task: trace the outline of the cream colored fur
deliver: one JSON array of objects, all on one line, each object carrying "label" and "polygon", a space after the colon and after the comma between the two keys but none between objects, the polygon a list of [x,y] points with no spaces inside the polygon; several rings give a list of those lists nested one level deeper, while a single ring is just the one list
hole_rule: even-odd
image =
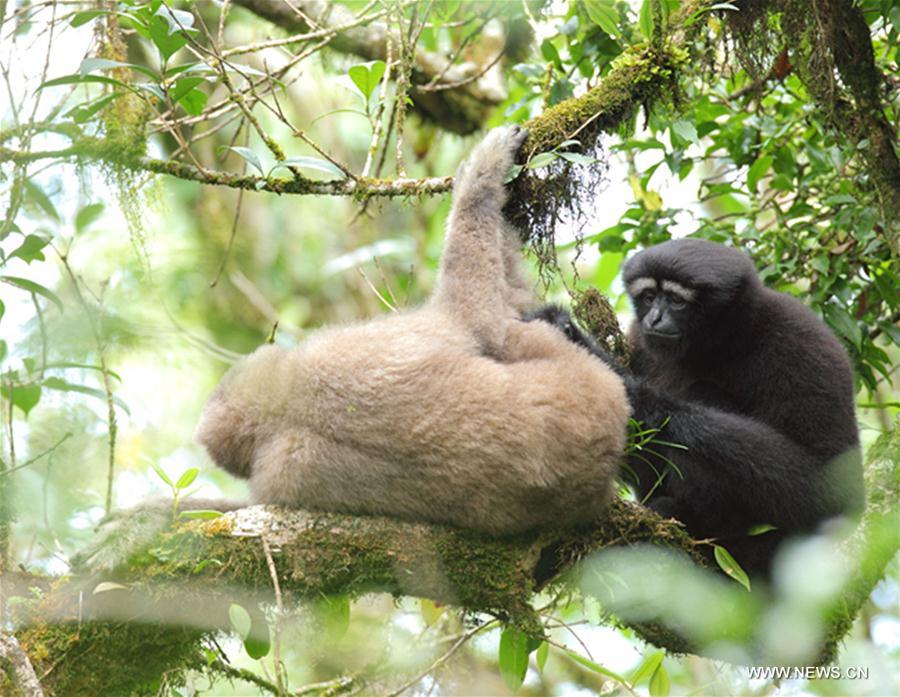
[{"label": "cream colored fur", "polygon": [[454,525],[495,534],[509,534],[544,525],[590,523],[608,502],[624,445],[629,409],[621,381],[610,369],[546,322],[519,320],[535,299],[521,273],[518,237],[504,222],[501,213],[506,197],[503,181],[525,134],[514,126],[492,130],[458,172],[437,289],[425,307],[358,324],[321,330],[293,350],[265,345],[236,365],[216,390],[201,417],[196,436],[220,466],[249,481],[254,501],[357,514],[379,514]]}]

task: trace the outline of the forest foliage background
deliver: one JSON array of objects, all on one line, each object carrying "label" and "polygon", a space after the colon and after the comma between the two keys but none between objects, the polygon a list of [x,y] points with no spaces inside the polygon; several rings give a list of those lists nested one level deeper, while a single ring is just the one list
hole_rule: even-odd
[{"label": "forest foliage background", "polygon": [[[454,0],[159,2],[0,2],[0,386],[0,570],[42,577],[64,575],[104,514],[157,494],[241,495],[242,485],[213,467],[191,437],[202,404],[230,363],[270,338],[289,346],[317,327],[396,311],[420,303],[432,290],[449,202],[449,174],[486,128],[527,121],[606,85],[619,111],[542,143],[537,129],[524,173],[538,204],[527,210],[532,225],[529,258],[536,286],[548,299],[569,303],[591,286],[609,297],[624,327],[631,317],[618,273],[632,250],[689,234],[749,250],[766,284],[797,296],[825,320],[849,350],[857,375],[859,417],[865,446],[896,427],[900,306],[897,269],[900,171],[897,165],[899,8],[892,0],[695,2],[687,0],[470,2]],[[424,601],[330,598],[295,613],[278,663],[252,660],[233,636],[213,649],[260,678],[221,680],[209,694],[252,694],[322,683],[329,689],[433,690],[518,688],[535,694],[601,690],[771,694],[774,683],[707,659],[666,657],[625,630],[600,626],[603,612],[591,595],[573,591],[552,599],[548,622],[559,645],[538,649],[527,672],[507,665],[498,622]],[[872,668],[870,680],[800,680],[781,685],[784,692],[874,695],[897,685],[900,636],[896,559],[858,620],[840,660]],[[210,690],[208,675],[159,679],[163,695]],[[816,594],[815,563],[798,572],[806,593]],[[619,74],[637,75],[615,94]]]}]

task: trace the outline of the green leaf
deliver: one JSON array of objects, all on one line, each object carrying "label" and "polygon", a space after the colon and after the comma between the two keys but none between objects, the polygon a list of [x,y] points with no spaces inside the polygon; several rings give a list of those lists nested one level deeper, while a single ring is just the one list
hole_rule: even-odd
[{"label": "green leaf", "polygon": [[249,656],[255,660],[258,660],[266,656],[270,652],[271,644],[268,634],[268,628],[265,628],[265,632],[258,635],[254,634],[246,638],[243,643],[245,650]]},{"label": "green leaf", "polygon": [[835,303],[830,303],[825,306],[824,311],[825,317],[829,325],[839,334],[847,339],[855,346],[860,346],[862,342],[862,332],[858,323],[849,313],[844,307]]},{"label": "green leaf", "polygon": [[192,13],[182,10],[174,9],[163,3],[159,7],[154,16],[159,18],[165,21],[168,27],[168,32],[171,34],[181,31],[196,32],[193,28],[194,20]]},{"label": "green leaf", "polygon": [[670,690],[670,680],[667,671],[661,663],[656,669],[650,680],[649,687],[649,692],[652,697],[668,697]]},{"label": "green leaf", "polygon": [[[103,372],[103,370],[100,366],[76,362],[60,361],[50,362],[46,364],[46,369],[59,368],[73,368]],[[107,374],[121,383],[121,377],[117,372],[107,369]]]},{"label": "green leaf", "polygon": [[29,263],[36,260],[45,261],[45,256],[42,251],[44,247],[48,244],[49,240],[40,236],[31,234],[26,236],[23,242],[9,254],[8,258],[18,257]]},{"label": "green leaf", "polygon": [[15,406],[22,410],[27,419],[30,412],[39,402],[41,397],[42,391],[40,386],[35,384],[21,385],[15,385],[11,386],[7,383],[3,383],[0,387],[0,393]]},{"label": "green leaf", "polygon": [[[6,340],[0,340],[0,364],[2,364],[6,357],[8,353],[8,346]],[[0,302],[0,316],[2,316],[2,302]]]},{"label": "green leaf", "polygon": [[522,171],[524,167],[521,165],[516,164],[511,166],[503,182],[504,184],[508,184],[517,178]]},{"label": "green leaf", "polygon": [[190,509],[179,512],[179,518],[197,520],[212,520],[223,516],[223,512],[214,510],[202,509]]},{"label": "green leaf", "polygon": [[194,116],[200,115],[203,111],[208,100],[208,95],[199,89],[194,89],[189,92],[180,99],[179,103],[187,114]]},{"label": "green leaf", "polygon": [[111,102],[120,97],[123,93],[113,93],[101,97],[97,99],[82,103],[65,112],[64,117],[71,118],[77,123],[85,123],[100,111],[104,107]]},{"label": "green leaf", "polygon": [[2,318],[5,313],[5,304],[0,299],[0,318]]},{"label": "green leaf", "polygon": [[582,165],[594,164],[599,161],[595,157],[578,153],[568,152],[558,152],[558,156],[572,163]]},{"label": "green leaf", "polygon": [[75,220],[75,229],[78,234],[82,233],[100,217],[106,206],[102,203],[92,203],[81,208],[76,215]]},{"label": "green leaf", "polygon": [[653,25],[652,4],[655,0],[643,0],[639,13],[639,28],[645,39],[651,39],[653,31]]},{"label": "green leaf", "polygon": [[[104,401],[108,399],[107,393],[103,390],[88,386],[71,383],[59,377],[48,377],[42,383],[45,388],[70,392],[74,392],[91,396]],[[130,415],[130,410],[125,402],[120,398],[112,394],[112,400],[114,404],[123,410],[126,414]]]},{"label": "green leaf", "polygon": [[349,69],[348,74],[352,81],[367,102],[376,88],[385,71],[386,65],[383,61],[373,61],[368,63],[354,66]]},{"label": "green leaf", "polygon": [[242,639],[246,639],[249,636],[251,627],[251,619],[249,614],[245,608],[238,604],[232,603],[229,608],[229,619],[233,628]]},{"label": "green leaf", "polygon": [[599,664],[572,651],[567,650],[566,653],[574,660],[580,664],[599,674],[609,677],[623,684],[628,684],[624,677],[606,668]]},{"label": "green leaf", "polygon": [[57,222],[60,221],[60,216],[51,200],[43,190],[32,180],[28,179],[25,183],[26,193],[27,198],[34,203],[46,213],[50,217]]},{"label": "green leaf", "polygon": [[774,160],[773,156],[767,155],[758,158],[748,170],[747,179],[747,183],[748,189],[752,192],[756,192],[759,180],[768,172]]},{"label": "green leaf", "polygon": [[63,308],[62,302],[57,295],[45,287],[28,279],[11,276],[0,276],[0,280],[8,284],[34,294],[39,295],[53,302],[62,312]]},{"label": "green leaf", "polygon": [[107,13],[102,10],[87,10],[75,13],[70,23],[71,27],[76,27],[81,26],[94,19]]},{"label": "green leaf", "polygon": [[537,169],[548,165],[557,159],[559,155],[557,152],[543,152],[535,155],[528,161],[527,166],[530,169]]},{"label": "green leaf", "polygon": [[156,46],[165,63],[170,57],[187,43],[187,39],[181,31],[178,31],[177,24],[173,29],[170,21],[168,15],[160,16],[160,14],[156,14],[151,19],[148,27],[150,38]]},{"label": "green leaf", "polygon": [[769,524],[758,524],[751,527],[746,534],[749,536],[756,536],[764,534],[771,531],[778,530],[776,526]]},{"label": "green leaf", "polygon": [[529,651],[528,650],[529,639],[527,635],[519,630],[509,627],[504,629],[501,635],[499,649],[499,666],[501,675],[509,691],[513,693],[517,692],[522,685],[527,672]]},{"label": "green leaf", "polygon": [[621,37],[622,35],[618,25],[620,18],[617,11],[613,6],[611,0],[584,0],[584,5],[590,19],[608,34],[613,37]]},{"label": "green leaf", "polygon": [[169,487],[174,488],[174,484],[164,470],[154,461],[152,459],[148,459],[149,463],[153,469],[163,482],[167,484]]},{"label": "green leaf", "polygon": [[282,167],[293,167],[309,169],[320,171],[340,178],[345,178],[346,176],[341,170],[332,163],[324,159],[308,156],[289,157],[277,163],[270,172]]},{"label": "green leaf", "polygon": [[199,468],[193,467],[185,471],[178,480],[175,485],[178,490],[182,490],[191,485],[199,474]]},{"label": "green leaf", "polygon": [[546,641],[542,641],[540,645],[537,649],[535,655],[536,664],[539,672],[543,673],[549,654],[549,645]]},{"label": "green leaf", "polygon": [[96,71],[118,68],[127,68],[141,73],[155,80],[159,79],[158,74],[151,69],[141,65],[112,60],[101,58],[87,58],[81,61],[79,68],[79,75],[86,76]]},{"label": "green leaf", "polygon": [[630,677],[630,682],[633,686],[637,685],[644,680],[652,677],[659,666],[662,662],[665,655],[663,651],[655,651],[644,658],[644,659],[632,673]]},{"label": "green leaf", "polygon": [[746,588],[747,592],[751,590],[750,581],[746,573],[740,566],[730,553],[723,547],[718,545],[714,545],[714,554],[716,562],[725,573]]},{"label": "green leaf", "polygon": [[698,134],[695,125],[690,121],[682,119],[672,123],[670,127],[671,131],[682,140],[692,144],[698,141]]},{"label": "green leaf", "polygon": [[239,155],[262,175],[263,173],[263,169],[260,161],[257,155],[249,148],[241,146],[231,146],[226,148],[233,151]]},{"label": "green leaf", "polygon": [[170,98],[175,102],[179,102],[182,98],[196,87],[205,82],[205,77],[191,76],[184,77],[176,81],[174,85],[170,88],[169,93]]},{"label": "green leaf", "polygon": [[48,87],[73,84],[87,84],[91,83],[112,85],[127,89],[134,89],[127,84],[119,80],[103,76],[91,75],[83,76],[79,74],[73,74],[50,80],[43,83],[37,88],[39,90]]}]

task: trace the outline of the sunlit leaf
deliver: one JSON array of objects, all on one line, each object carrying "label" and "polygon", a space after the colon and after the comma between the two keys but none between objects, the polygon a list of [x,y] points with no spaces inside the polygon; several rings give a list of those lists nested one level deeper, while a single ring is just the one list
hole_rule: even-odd
[{"label": "sunlit leaf", "polygon": [[649,40],[652,36],[653,32],[653,25],[652,4],[657,0],[643,0],[639,13],[639,20],[638,25],[641,32],[645,38]]},{"label": "sunlit leaf", "polygon": [[174,489],[174,484],[167,474],[158,463],[151,459],[147,459],[149,463],[153,469],[163,482]]},{"label": "sunlit leaf", "polygon": [[0,386],[0,394],[21,410],[27,419],[30,412],[39,402],[41,397],[42,391],[40,386],[35,384],[19,385],[13,385],[3,382]]},{"label": "sunlit leaf", "polygon": [[[78,393],[88,395],[104,401],[108,399],[107,393],[103,390],[88,386],[71,383],[61,378],[55,377],[47,377],[42,383],[45,388]],[[112,400],[115,405],[122,409],[125,413],[130,415],[130,410],[125,402],[116,395],[112,395]]]},{"label": "sunlit leaf", "polygon": [[148,26],[150,38],[156,46],[164,61],[168,61],[170,57],[187,43],[187,38],[178,29],[177,25],[173,24],[169,15],[162,15],[158,14],[153,16]]},{"label": "sunlit leaf", "polygon": [[175,485],[178,490],[182,490],[190,486],[199,474],[199,468],[193,467],[185,471],[178,480]]},{"label": "sunlit leaf", "polygon": [[527,166],[530,169],[537,169],[548,165],[557,159],[560,155],[556,152],[542,152],[544,153],[539,153],[534,156],[528,161]]},{"label": "sunlit leaf", "polygon": [[566,653],[574,660],[583,666],[597,673],[611,678],[623,684],[627,684],[627,682],[623,676],[573,651],[567,651]]},{"label": "sunlit leaf", "polygon": [[232,603],[229,607],[229,619],[233,629],[243,640],[249,636],[251,627],[251,619],[249,614],[245,608],[238,604]]},{"label": "sunlit leaf", "polygon": [[597,158],[591,156],[578,153],[568,152],[558,152],[559,157],[575,164],[584,165],[593,164],[598,162]]},{"label": "sunlit leaf", "polygon": [[219,518],[223,516],[223,512],[214,510],[202,509],[190,509],[179,512],[179,518],[198,520],[211,520]]},{"label": "sunlit leaf", "polygon": [[632,673],[630,677],[630,681],[632,685],[637,685],[643,681],[652,677],[659,666],[662,662],[665,655],[663,651],[655,651],[646,656],[644,659]]},{"label": "sunlit leaf", "polygon": [[8,258],[13,258],[18,257],[30,264],[33,261],[38,260],[42,261],[46,258],[42,251],[49,241],[45,238],[40,236],[31,234],[26,236],[23,242],[9,254]]},{"label": "sunlit leaf", "polygon": [[591,20],[611,36],[618,37],[622,35],[618,25],[620,17],[611,0],[584,0],[584,6]]},{"label": "sunlit leaf", "polygon": [[535,653],[535,659],[538,670],[543,673],[549,654],[549,645],[546,641],[542,641]]},{"label": "sunlit leaf", "polygon": [[257,155],[249,148],[241,146],[231,146],[226,148],[236,153],[257,170],[261,174],[263,174],[263,169],[260,161]]},{"label": "sunlit leaf", "polygon": [[187,113],[193,116],[199,116],[205,107],[208,100],[208,95],[204,92],[198,89],[193,89],[177,101]]},{"label": "sunlit leaf", "polygon": [[81,208],[76,215],[75,220],[76,233],[82,233],[100,217],[105,207],[103,203],[92,203]]},{"label": "sunlit leaf", "polygon": [[64,117],[71,118],[77,123],[84,123],[88,121],[108,104],[122,96],[123,93],[113,93],[101,97],[97,99],[82,103],[65,112]]},{"label": "sunlit leaf", "polygon": [[364,98],[368,100],[374,91],[385,72],[386,66],[384,62],[379,60],[351,67],[348,72],[350,78]]},{"label": "sunlit leaf", "polygon": [[529,651],[528,649],[529,637],[519,630],[507,626],[503,631],[500,639],[498,660],[501,675],[508,689],[515,694],[521,687],[527,672]]},{"label": "sunlit leaf", "polygon": [[31,280],[19,277],[11,276],[0,276],[0,281],[34,294],[39,295],[53,302],[62,312],[63,308],[63,304],[57,295],[45,287]]},{"label": "sunlit leaf", "polygon": [[89,57],[84,59],[79,66],[79,74],[85,76],[96,71],[119,68],[124,68],[131,69],[146,75],[152,79],[158,80],[158,74],[153,70],[141,65],[102,58]]},{"label": "sunlit leaf", "polygon": [[698,139],[698,134],[695,125],[690,121],[682,119],[674,122],[671,125],[671,131],[683,140],[689,143],[695,143]]},{"label": "sunlit leaf", "polygon": [[717,563],[724,572],[729,576],[745,587],[747,591],[751,591],[750,581],[747,574],[728,551],[723,547],[719,545],[714,545],[714,556]]},{"label": "sunlit leaf", "polygon": [[653,697],[668,697],[670,690],[670,679],[664,666],[660,663],[657,667],[652,676],[649,683],[649,694]]},{"label": "sunlit leaf", "polygon": [[759,181],[769,170],[774,160],[772,156],[767,155],[758,158],[748,170],[747,179],[747,186],[750,191],[755,192]]},{"label": "sunlit leaf", "polygon": [[343,179],[347,176],[341,170],[332,163],[324,159],[308,156],[289,157],[277,163],[269,173],[283,167],[293,167],[309,169],[320,171]]},{"label": "sunlit leaf", "polygon": [[39,185],[29,178],[25,183],[25,187],[27,198],[34,203],[50,217],[56,221],[60,221],[60,216],[54,205],[48,196]]}]

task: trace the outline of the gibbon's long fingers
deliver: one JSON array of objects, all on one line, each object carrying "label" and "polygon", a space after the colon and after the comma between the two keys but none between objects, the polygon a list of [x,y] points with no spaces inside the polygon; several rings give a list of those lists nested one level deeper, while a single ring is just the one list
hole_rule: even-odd
[{"label": "gibbon's long fingers", "polygon": [[513,163],[513,159],[525,136],[525,132],[516,126],[493,129],[459,170],[454,189],[454,201],[450,216],[438,281],[433,303],[460,319],[489,354],[500,350],[505,334],[505,323],[519,314],[518,308],[510,302],[513,295],[509,288],[503,249],[505,226],[501,211],[506,200],[504,180]]}]

